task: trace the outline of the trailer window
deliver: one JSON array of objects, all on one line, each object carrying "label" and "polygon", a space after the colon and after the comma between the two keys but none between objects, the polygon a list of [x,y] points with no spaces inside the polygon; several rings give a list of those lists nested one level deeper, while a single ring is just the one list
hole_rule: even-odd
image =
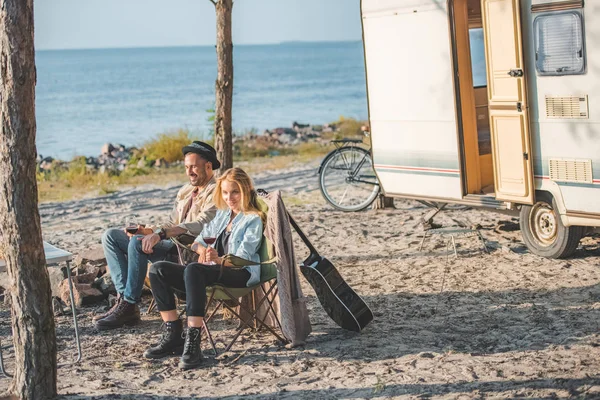
[{"label": "trailer window", "polygon": [[554,12],[541,14],[535,18],[534,27],[536,58],[536,69],[540,75],[572,75],[585,73],[585,57],[583,25],[582,14],[576,10],[566,12]]},{"label": "trailer window", "polygon": [[487,86],[486,65],[483,32],[483,28],[475,28],[469,29],[470,47],[473,82],[473,87],[483,87]]}]

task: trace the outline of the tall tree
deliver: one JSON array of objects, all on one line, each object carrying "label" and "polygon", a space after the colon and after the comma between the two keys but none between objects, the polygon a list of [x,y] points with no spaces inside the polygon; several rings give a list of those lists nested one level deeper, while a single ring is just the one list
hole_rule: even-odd
[{"label": "tall tree", "polygon": [[33,0],[0,0],[0,211],[0,246],[7,263],[10,286],[11,314],[16,368],[9,392],[21,399],[42,399],[55,397],[57,392],[56,382],[57,372],[55,326],[51,305],[51,289],[44,255],[37,196],[36,169],[36,150],[35,93],[36,75],[34,45],[34,35]]},{"label": "tall tree", "polygon": [[232,16],[233,0],[210,0],[215,7],[216,15],[216,43],[217,65],[217,77],[215,87],[216,96],[215,107],[214,132],[214,141],[218,159],[222,162],[220,171],[224,171],[233,166],[232,139],[232,114],[233,80],[234,74],[233,65],[232,22]]}]

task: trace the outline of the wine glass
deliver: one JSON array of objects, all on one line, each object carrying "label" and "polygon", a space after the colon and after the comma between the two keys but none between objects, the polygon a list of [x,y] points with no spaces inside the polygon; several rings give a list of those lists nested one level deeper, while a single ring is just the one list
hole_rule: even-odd
[{"label": "wine glass", "polygon": [[139,225],[136,218],[132,216],[128,216],[126,219],[126,229],[127,233],[133,235],[137,233],[139,229]]},{"label": "wine glass", "polygon": [[[212,248],[214,243],[216,242],[216,237],[209,234],[207,229],[207,225],[205,224],[202,231],[202,237],[208,248]],[[209,261],[205,264],[213,265],[216,263],[213,261]]]}]

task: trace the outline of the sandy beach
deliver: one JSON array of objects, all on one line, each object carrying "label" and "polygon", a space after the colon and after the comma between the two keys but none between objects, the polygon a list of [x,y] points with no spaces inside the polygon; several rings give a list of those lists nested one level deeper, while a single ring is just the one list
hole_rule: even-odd
[{"label": "sandy beach", "polygon": [[[84,359],[77,365],[68,365],[75,351],[71,316],[57,316],[58,364],[58,390],[62,399],[187,399],[196,398],[219,399],[331,399],[394,398],[469,399],[492,398],[600,398],[600,237],[584,237],[574,257],[566,260],[548,260],[531,254],[522,242],[516,216],[475,209],[442,212],[434,221],[445,226],[480,227],[490,252],[486,254],[476,236],[457,239],[458,258],[448,253],[444,237],[433,236],[419,252],[422,230],[415,226],[428,208],[416,201],[396,200],[396,209],[372,210],[350,214],[334,210],[323,200],[317,187],[317,161],[255,176],[256,186],[269,190],[282,189],[289,210],[321,253],[333,261],[347,282],[362,296],[374,312],[375,320],[360,334],[344,331],[328,318],[307,282],[301,278],[310,313],[313,331],[304,347],[288,348],[265,334],[245,335],[234,350],[215,359],[204,341],[205,367],[184,373],[177,368],[178,357],[151,362],[140,356],[161,332],[158,312],[143,316],[141,325],[105,332],[97,332],[90,321],[93,314],[102,311],[106,303],[78,310]],[[40,205],[44,239],[75,254],[99,245],[103,230],[123,225],[126,216],[135,214],[141,222],[158,222],[170,211],[179,183],[164,187],[148,186],[123,190],[107,196]],[[10,330],[10,312],[4,304],[0,309],[0,337],[8,370],[14,369]],[[235,328],[233,321],[217,321],[213,334],[218,336]],[[295,240],[298,263],[308,253],[296,235]],[[0,391],[7,388],[9,379],[0,378]],[[141,308],[144,313],[151,297],[146,294]]]}]

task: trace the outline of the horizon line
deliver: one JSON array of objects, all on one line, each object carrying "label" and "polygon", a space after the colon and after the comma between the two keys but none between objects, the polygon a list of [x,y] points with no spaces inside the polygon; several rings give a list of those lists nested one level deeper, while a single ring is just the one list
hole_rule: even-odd
[{"label": "horizon line", "polygon": [[[35,51],[71,51],[94,50],[115,50],[138,49],[149,49],[172,48],[185,48],[208,47],[215,47],[215,44],[194,44],[192,45],[153,45],[143,46],[127,45],[120,47],[92,47],[84,48],[86,47],[60,48],[36,48]],[[361,42],[362,39],[351,40],[350,38],[346,40],[311,40],[307,41],[301,40],[287,40],[278,42],[258,43],[250,43],[232,44],[235,46],[271,46],[287,44],[321,43],[319,44],[328,43],[338,43]]]}]

